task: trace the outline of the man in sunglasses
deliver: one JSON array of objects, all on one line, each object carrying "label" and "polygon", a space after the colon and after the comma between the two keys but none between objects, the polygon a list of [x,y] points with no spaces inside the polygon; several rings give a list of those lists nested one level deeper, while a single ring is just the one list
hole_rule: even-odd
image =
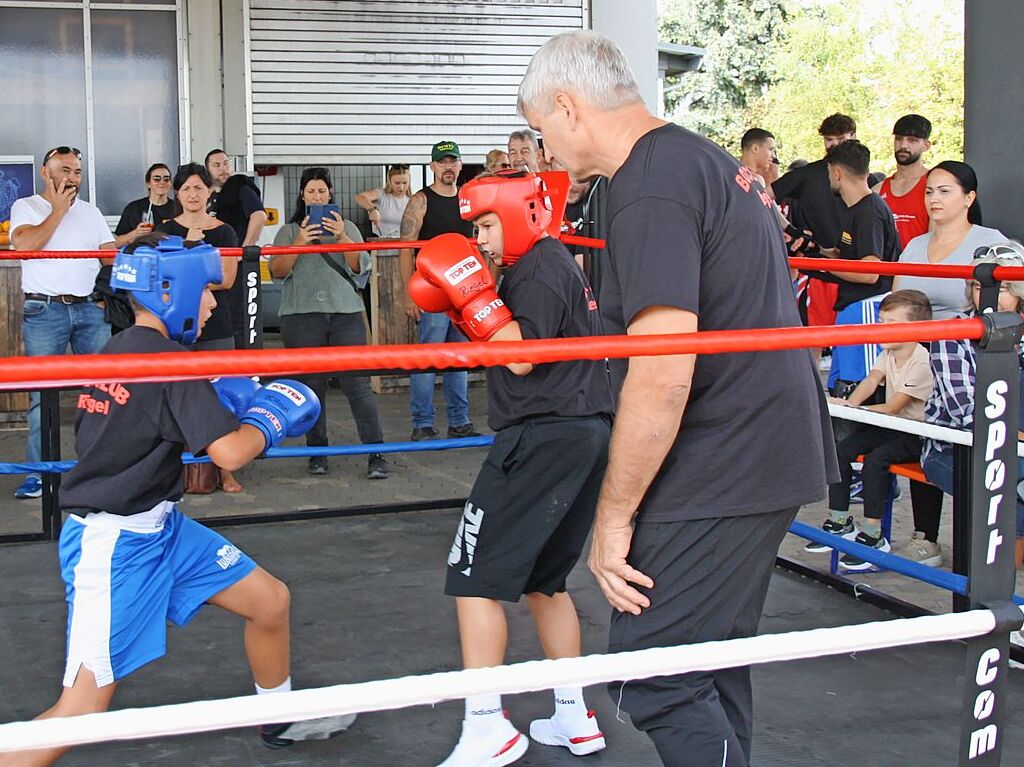
[{"label": "man in sunglasses", "polygon": [[[22,331],[26,356],[63,355],[70,344],[73,354],[96,354],[110,338],[110,326],[94,296],[94,287],[101,264],[100,259],[28,259],[21,262],[24,302]],[[40,175],[43,180],[41,193],[15,202],[11,212],[11,238],[15,251],[114,249],[115,238],[97,206],[79,198],[82,175],[81,152],[76,148],[61,145],[44,154]],[[28,416],[29,432],[26,458],[29,463],[41,461],[40,435],[39,392],[31,392]],[[43,493],[39,474],[29,474],[15,492],[15,498],[38,498]]]}]

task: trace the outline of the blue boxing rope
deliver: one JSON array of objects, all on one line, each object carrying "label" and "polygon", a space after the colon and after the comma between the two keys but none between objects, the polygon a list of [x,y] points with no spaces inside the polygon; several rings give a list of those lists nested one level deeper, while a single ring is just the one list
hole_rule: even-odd
[{"label": "blue boxing rope", "polygon": [[[919,564],[890,553],[884,552],[840,537],[800,522],[793,522],[788,531],[798,536],[821,544],[845,553],[852,554],[883,569],[901,574],[957,594],[966,595],[968,591],[968,580],[966,576]],[[1014,595],[1015,604],[1024,605],[1024,598]]]},{"label": "blue boxing rope", "polygon": [[[411,442],[380,443],[310,447],[272,447],[263,454],[266,458],[291,458],[300,457],[366,455],[382,453],[419,452],[485,447],[490,446],[494,440],[493,436],[472,437]],[[78,461],[50,461],[52,462],[0,463],[0,475],[39,473],[67,473]],[[212,462],[208,455],[197,457],[189,453],[183,453],[182,464],[205,463]]]}]

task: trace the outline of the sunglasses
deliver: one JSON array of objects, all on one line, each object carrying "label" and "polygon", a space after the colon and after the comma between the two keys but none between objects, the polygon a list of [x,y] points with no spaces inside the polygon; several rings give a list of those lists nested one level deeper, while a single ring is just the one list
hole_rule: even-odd
[{"label": "sunglasses", "polygon": [[79,159],[82,159],[82,152],[77,148],[66,146],[60,146],[48,151],[44,156],[42,163],[45,165],[48,161],[51,158],[55,155],[62,155],[72,153]]},{"label": "sunglasses", "polygon": [[406,164],[397,164],[389,166],[388,170],[389,173],[399,172],[403,172],[408,171],[410,166]]}]

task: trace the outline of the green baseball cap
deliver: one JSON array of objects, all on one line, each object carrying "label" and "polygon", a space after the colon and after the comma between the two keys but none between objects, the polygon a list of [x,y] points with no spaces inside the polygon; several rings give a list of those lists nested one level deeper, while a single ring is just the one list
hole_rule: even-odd
[{"label": "green baseball cap", "polygon": [[431,151],[431,161],[438,161],[448,155],[461,160],[461,154],[458,144],[453,141],[445,140],[434,144]]}]

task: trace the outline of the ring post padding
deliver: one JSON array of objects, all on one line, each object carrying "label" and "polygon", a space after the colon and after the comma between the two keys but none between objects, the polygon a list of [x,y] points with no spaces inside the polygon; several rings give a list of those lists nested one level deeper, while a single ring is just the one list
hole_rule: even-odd
[{"label": "ring post padding", "polygon": [[980,284],[980,291],[978,313],[988,313],[998,311],[998,299],[1000,288],[1000,282],[995,276],[995,270],[1000,266],[996,263],[986,263],[973,266],[973,279]]},{"label": "ring post padding", "polygon": [[[60,390],[54,389],[44,389],[37,393],[40,398],[39,409],[40,426],[39,431],[41,460],[48,462],[61,460]],[[59,502],[59,489],[62,475],[58,472],[42,472],[41,477],[43,489],[42,502],[42,523],[44,535],[50,540],[57,540],[60,535],[62,520]]]},{"label": "ring post padding", "polygon": [[[1015,581],[1014,548],[1018,474],[1017,439],[1019,424],[1020,372],[1016,349],[1021,337],[1021,317],[1014,312],[982,315],[987,329],[977,347],[971,488],[971,543],[968,574],[968,601],[971,608],[1010,602]],[[1009,634],[998,622],[993,632],[970,639],[967,644],[959,759],[960,767],[974,766],[997,767],[1000,762],[1005,724],[1005,701],[1009,651]]]},{"label": "ring post padding", "polygon": [[263,331],[260,265],[261,247],[256,245],[242,247],[242,257],[239,267],[238,279],[242,280],[244,315],[244,349],[263,349]]}]

